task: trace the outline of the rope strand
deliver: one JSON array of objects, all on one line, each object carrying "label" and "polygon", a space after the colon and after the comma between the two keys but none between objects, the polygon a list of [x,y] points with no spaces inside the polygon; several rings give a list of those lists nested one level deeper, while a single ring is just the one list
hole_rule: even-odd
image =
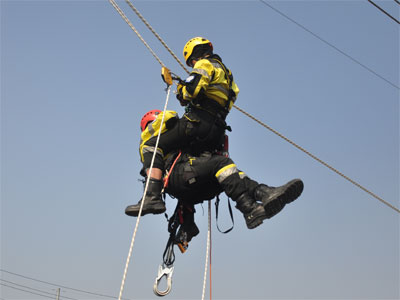
[{"label": "rope strand", "polygon": [[208,258],[210,251],[211,233],[211,201],[208,201],[208,229],[207,240],[206,255],[205,266],[203,282],[202,297],[201,299],[204,300],[206,287],[207,276]]},{"label": "rope strand", "polygon": [[166,49],[174,58],[183,69],[189,74],[189,72],[182,62],[179,59],[158,34],[147,21],[133,5],[129,0],[125,0],[130,7],[142,21],[148,28],[156,37]]},{"label": "rope strand", "polygon": [[[143,207],[145,201],[145,197],[147,190],[150,178],[148,174],[144,191],[142,198],[141,204],[134,231],[132,238],[130,247],[125,267],[123,276],[118,300],[121,300],[127,273],[130,260],[134,244],[135,239],[139,224]],[[167,96],[164,107],[163,114],[161,121],[160,128],[157,138],[155,146],[155,149],[157,149],[159,141],[161,134],[161,129],[164,122],[165,113],[166,111],[169,99],[171,86],[168,86],[167,91]],[[152,174],[151,173],[157,151],[154,151],[151,162],[149,170],[149,174]]]},{"label": "rope strand", "polygon": [[400,210],[381,198],[350,178],[331,166],[306,150],[289,139],[280,133],[261,121],[257,119],[243,110],[237,107],[236,106],[237,109],[250,118],[258,123],[262,126],[268,129],[283,139],[315,160],[320,163],[327,167],[334,172],[350,182],[383,203],[397,212],[400,213]]},{"label": "rope strand", "polygon": [[111,4],[125,21],[136,34],[142,42],[151,53],[161,66],[165,67],[164,63],[161,60],[155,53],[145,40],[143,38],[137,30],[123,12],[114,0],[109,0],[109,1]]}]

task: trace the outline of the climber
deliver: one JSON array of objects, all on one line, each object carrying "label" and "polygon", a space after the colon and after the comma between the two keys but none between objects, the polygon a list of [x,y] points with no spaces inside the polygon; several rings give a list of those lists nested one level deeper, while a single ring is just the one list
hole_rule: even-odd
[{"label": "climber", "polygon": [[[146,175],[150,177],[148,192],[145,196],[146,202],[163,203],[161,197],[162,178],[164,174],[164,156],[174,149],[180,149],[189,146],[199,154],[205,151],[214,151],[221,143],[224,137],[226,129],[230,129],[225,120],[239,92],[238,88],[233,79],[232,73],[222,62],[221,58],[213,52],[212,43],[206,39],[197,37],[188,41],[184,47],[183,54],[187,65],[194,68],[188,78],[177,86],[177,97],[182,106],[186,106],[186,112],[182,118],[178,118],[168,126],[168,131],[161,134],[157,150],[155,147],[157,136],[149,134],[140,146],[140,153]],[[155,150],[156,154],[151,174],[147,174]]]},{"label": "climber", "polygon": [[[236,208],[243,213],[248,228],[252,229],[262,224],[264,219],[271,218],[282,210],[284,206],[299,197],[303,189],[303,182],[299,179],[295,179],[280,187],[271,187],[264,184],[260,184],[239,171],[237,167],[229,157],[220,154],[216,151],[205,151],[200,154],[193,155],[190,147],[180,149],[181,154],[176,161],[175,166],[171,169],[174,161],[178,155],[178,151],[174,150],[169,153],[165,153],[165,169],[169,171],[166,184],[165,192],[190,206],[208,200],[212,199],[222,192],[236,202]],[[141,121],[141,149],[147,138],[158,134],[163,113],[158,110],[152,110],[144,115]],[[150,184],[147,191],[148,196],[143,206],[142,215],[163,213],[166,209],[165,204],[162,199],[159,200],[153,195],[163,188],[163,182],[160,180],[156,191],[152,190]],[[175,111],[166,111],[162,132],[168,132],[168,128],[179,119]],[[125,213],[130,216],[139,216],[140,202],[135,205],[131,205],[126,208]],[[141,171],[141,176],[147,176],[144,167]]]}]

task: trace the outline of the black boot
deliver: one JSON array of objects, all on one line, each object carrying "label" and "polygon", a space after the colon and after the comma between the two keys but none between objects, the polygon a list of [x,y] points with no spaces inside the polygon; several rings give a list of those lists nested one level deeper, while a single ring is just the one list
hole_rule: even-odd
[{"label": "black boot", "polygon": [[246,193],[245,193],[241,195],[236,199],[235,198],[236,204],[236,208],[238,208],[243,214],[246,222],[247,228],[252,229],[262,224],[264,219],[266,219],[266,214],[264,209],[262,205],[258,203]]},{"label": "black boot", "polygon": [[255,190],[254,195],[255,199],[262,202],[268,219],[277,214],[283,209],[285,205],[293,201],[298,198],[301,194],[303,190],[304,186],[303,182],[299,179],[295,179],[290,181],[286,184],[282,186],[278,187],[270,187],[264,184],[260,184]]},{"label": "black boot", "polygon": [[[150,178],[142,210],[141,216],[143,216],[150,213],[155,214],[160,214],[166,211],[166,207],[164,202],[161,197],[161,192],[163,184],[162,180],[158,180]],[[133,205],[127,206],[125,210],[125,214],[131,216],[137,217],[139,214],[142,199],[137,204]]]}]

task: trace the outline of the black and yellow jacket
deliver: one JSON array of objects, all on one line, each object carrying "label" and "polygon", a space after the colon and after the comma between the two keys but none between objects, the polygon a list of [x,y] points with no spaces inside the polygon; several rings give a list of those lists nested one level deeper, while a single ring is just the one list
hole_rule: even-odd
[{"label": "black and yellow jacket", "polygon": [[194,66],[192,71],[189,76],[185,81],[185,85],[180,87],[180,91],[178,87],[178,92],[181,96],[183,101],[191,102],[200,97],[210,99],[215,101],[223,108],[225,108],[229,111],[236,100],[239,91],[238,87],[234,81],[231,71],[224,66],[219,56],[215,54],[207,58],[199,59]]},{"label": "black and yellow jacket", "polygon": [[[154,152],[154,147],[150,147],[143,144],[154,136],[158,136],[163,115],[163,112],[160,112],[157,116],[155,120],[149,124],[146,128],[141,134],[140,146],[139,150],[142,163],[143,161],[143,154],[147,152]],[[163,125],[161,129],[161,133],[166,132],[175,121],[179,118],[177,112],[171,110],[167,110],[165,114]],[[157,151],[164,158],[164,154],[160,148],[158,148]]]}]

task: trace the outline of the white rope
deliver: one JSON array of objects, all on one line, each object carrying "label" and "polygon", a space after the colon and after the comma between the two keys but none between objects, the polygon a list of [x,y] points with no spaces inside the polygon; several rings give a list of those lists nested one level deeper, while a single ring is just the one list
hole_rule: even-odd
[{"label": "white rope", "polygon": [[[141,204],[134,231],[127,259],[123,276],[119,294],[118,300],[121,300],[125,282],[129,264],[135,239],[140,220],[141,215],[143,207],[145,201],[145,197],[147,190],[150,178],[150,176],[153,166],[155,158],[157,151],[155,150],[153,154],[148,175],[147,178],[144,191],[142,198]],[[170,94],[171,86],[168,86],[167,91],[167,95],[164,107],[163,114],[161,121],[160,128],[157,138],[155,146],[156,150],[158,146],[161,133],[161,129],[164,122],[165,115],[169,99]]]},{"label": "white rope", "polygon": [[208,260],[210,243],[211,227],[211,201],[208,201],[208,229],[207,240],[206,255],[205,266],[203,283],[202,298],[202,300],[204,300],[205,294],[206,284],[207,278],[207,274]]}]

